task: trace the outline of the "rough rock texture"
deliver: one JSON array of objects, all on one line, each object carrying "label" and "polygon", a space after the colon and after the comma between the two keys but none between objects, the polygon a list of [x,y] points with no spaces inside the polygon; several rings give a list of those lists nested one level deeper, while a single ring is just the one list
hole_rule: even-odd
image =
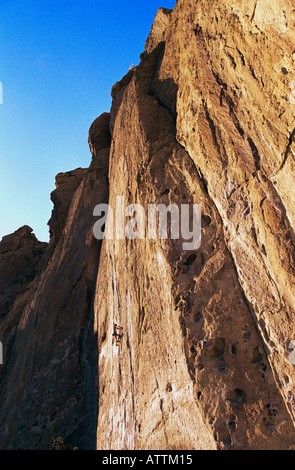
[{"label": "rough rock texture", "polygon": [[[183,252],[180,243],[140,240],[104,241],[95,302],[98,325],[100,394],[98,428],[98,448],[186,449],[191,448],[252,449],[294,448],[294,367],[289,360],[289,343],[295,336],[293,316],[294,308],[294,191],[294,110],[289,101],[289,83],[294,77],[294,12],[291,2],[250,1],[246,2],[200,1],[178,1],[163,34],[163,11],[159,12],[140,65],[116,85],[111,118],[113,124],[110,163],[110,203],[115,205],[115,195],[124,195],[128,203],[191,203],[202,204],[202,247],[194,253]],[[119,349],[112,341],[113,322],[122,324],[124,335]]]},{"label": "rough rock texture", "polygon": [[[59,240],[53,251],[51,241],[48,249],[50,257],[46,251],[44,255],[47,263],[42,272],[33,281],[25,299],[17,298],[17,303],[21,303],[21,309],[15,306],[0,324],[0,336],[3,340],[4,352],[4,366],[0,367],[1,377],[0,399],[1,403],[0,420],[0,448],[5,449],[50,449],[53,438],[62,437],[67,444],[84,449],[95,449],[96,443],[97,389],[97,339],[94,333],[92,308],[93,296],[93,283],[96,278],[100,248],[100,244],[93,236],[93,209],[96,204],[108,201],[108,167],[109,141],[105,138],[103,147],[95,146],[95,139],[90,131],[89,138],[95,150],[95,155],[87,172],[78,170],[57,177],[58,190],[62,189],[58,199],[62,204],[53,209],[53,217],[56,222],[55,227],[64,227]],[[105,115],[101,122],[101,131],[104,136],[108,136],[109,126]],[[66,214],[66,208],[71,197],[70,207]],[[81,179],[80,185],[76,181],[77,177]]]},{"label": "rough rock texture", "polygon": [[[290,358],[290,344],[295,338],[294,307],[295,259],[294,167],[295,137],[294,120],[295,108],[290,99],[290,84],[295,78],[295,11],[291,0],[203,1],[178,0],[173,11],[161,8],[156,17],[139,64],[112,88],[112,109],[95,120],[89,131],[89,144],[93,157],[89,170],[80,169],[59,176],[53,198],[55,205],[50,223],[52,238],[39,267],[34,268],[33,280],[24,292],[20,291],[0,322],[0,338],[4,338],[6,360],[0,370],[0,448],[48,448],[52,437],[62,436],[66,441],[81,448],[114,449],[295,449],[294,414],[294,366]],[[93,208],[102,201],[116,210],[117,196],[124,196],[125,205],[139,203],[145,208],[150,204],[200,204],[202,209],[202,238],[199,250],[183,251],[183,239],[104,239],[101,245],[93,236]],[[1,290],[17,275],[1,271]],[[113,335],[114,322],[122,327],[123,336],[118,346]],[[112,219],[108,216],[105,230],[110,233]]]},{"label": "rough rock texture", "polygon": [[170,20],[170,17],[172,10],[164,8],[159,8],[150,32],[145,44],[145,51],[150,54],[156,46],[161,42],[164,41],[165,33],[168,24]]},{"label": "rough rock texture", "polygon": [[4,237],[0,243],[0,316],[1,320],[8,314],[14,302],[15,298],[23,293],[36,275],[40,266],[40,262],[47,247],[48,243],[43,243],[38,241],[31,228],[27,226],[23,226],[12,234]]},{"label": "rough rock texture", "polygon": [[64,173],[61,173],[56,176],[56,189],[51,194],[51,199],[54,205],[51,218],[48,223],[49,227],[49,231],[52,238],[51,240],[54,245],[57,244],[62,234],[72,200],[74,194],[81,182],[87,171],[87,169],[78,168],[76,170]]}]

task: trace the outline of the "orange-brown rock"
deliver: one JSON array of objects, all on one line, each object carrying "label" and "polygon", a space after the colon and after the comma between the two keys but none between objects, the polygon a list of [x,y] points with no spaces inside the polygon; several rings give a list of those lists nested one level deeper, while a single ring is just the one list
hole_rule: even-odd
[{"label": "orange-brown rock", "polygon": [[[194,2],[178,0],[164,32],[154,33],[140,64],[122,83],[120,95],[115,96],[111,118],[113,125],[113,145],[110,158],[110,203],[115,205],[115,195],[124,195],[127,201],[143,204],[192,202],[202,205],[202,245],[196,253],[183,253],[180,243],[168,241],[104,241],[96,292],[95,309],[98,323],[100,392],[98,428],[98,448],[139,449],[251,449],[294,448],[294,366],[290,361],[289,345],[294,337],[294,203],[294,110],[289,101],[289,83],[294,77],[294,10],[291,2],[250,1],[246,2],[204,1]],[[124,335],[119,349],[112,343],[112,326],[114,322],[122,324]],[[155,26],[163,15],[159,11]]]},{"label": "orange-brown rock", "polygon": [[17,297],[12,309],[0,325],[0,335],[4,349],[4,365],[0,367],[1,377],[0,398],[1,402],[0,423],[0,449],[50,449],[54,438],[62,437],[66,444],[85,449],[96,448],[97,384],[97,340],[93,325],[93,284],[96,277],[100,248],[100,243],[92,236],[94,205],[108,201],[108,156],[110,143],[104,134],[103,147],[92,140],[96,155],[87,171],[78,170],[57,176],[57,190],[63,190],[58,195],[62,211],[53,209],[53,217],[58,214],[56,226],[64,225],[59,240],[52,241],[56,236],[56,231],[44,256],[43,269],[29,286],[26,296]]},{"label": "orange-brown rock", "polygon": [[[70,172],[57,178],[56,201],[50,225],[53,237],[26,291],[17,293],[15,301],[0,324],[0,340],[4,337],[5,361],[0,370],[0,448],[49,448],[51,437],[60,437],[79,448],[168,450],[219,449],[225,450],[294,449],[295,376],[292,351],[295,347],[294,296],[295,271],[294,198],[294,107],[290,85],[295,79],[294,8],[291,0],[203,1],[178,0],[173,11],[162,8],[157,14],[139,64],[112,88],[112,109],[93,122],[89,132],[89,145],[93,158],[89,169]],[[184,251],[183,239],[106,239],[101,243],[93,236],[93,209],[98,203],[107,203],[115,210],[118,195],[125,198],[125,204],[139,204],[146,209],[149,204],[201,205],[201,246],[196,250]],[[8,271],[1,279],[1,287],[12,281],[16,274]],[[120,325],[122,336],[118,343],[114,337],[114,324]],[[107,234],[111,227],[111,217],[106,222]]]},{"label": "orange-brown rock", "polygon": [[56,176],[56,189],[51,194],[51,199],[54,205],[51,217],[48,223],[51,237],[53,237],[52,243],[57,244],[62,234],[66,221],[73,196],[81,182],[87,171],[87,169],[78,168],[76,170],[64,173],[61,173]]},{"label": "orange-brown rock", "polygon": [[31,228],[27,226],[23,226],[12,234],[4,237],[0,243],[0,318],[2,319],[7,315],[13,304],[16,297],[25,291],[36,275],[40,266],[41,261],[48,244],[44,243],[38,241]]},{"label": "orange-brown rock", "polygon": [[172,10],[165,8],[159,8],[159,9],[153,23],[149,36],[146,41],[145,46],[145,51],[150,54],[156,46],[165,39],[165,34],[167,27],[168,23],[169,23]]}]

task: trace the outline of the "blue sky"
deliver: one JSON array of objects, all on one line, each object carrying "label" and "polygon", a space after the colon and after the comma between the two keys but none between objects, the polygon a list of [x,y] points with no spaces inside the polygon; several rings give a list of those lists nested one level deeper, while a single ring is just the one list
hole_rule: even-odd
[{"label": "blue sky", "polygon": [[103,112],[111,110],[111,87],[126,74],[132,64],[137,64],[158,7],[174,8],[175,0],[121,0],[109,1],[93,0],[0,0],[0,81],[3,85],[3,102],[0,106],[0,238],[24,225],[30,225],[40,240],[48,242],[49,236],[47,223],[51,215],[52,205],[50,194],[55,187],[55,174],[79,167],[88,167],[91,159],[87,141],[89,128],[94,119]]}]

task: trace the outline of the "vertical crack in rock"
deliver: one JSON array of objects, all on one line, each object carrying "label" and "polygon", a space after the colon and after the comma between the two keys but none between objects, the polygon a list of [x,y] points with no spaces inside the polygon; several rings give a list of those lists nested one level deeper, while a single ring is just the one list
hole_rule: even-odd
[{"label": "vertical crack in rock", "polygon": [[[147,449],[160,448],[181,449],[215,447],[214,441],[209,433],[207,424],[203,422],[193,395],[193,390],[183,353],[183,343],[181,335],[175,335],[175,331],[180,331],[178,312],[174,313],[173,299],[171,294],[170,263],[166,261],[172,246],[162,248],[159,239],[148,243],[138,240],[116,240],[109,242],[105,240],[103,244],[104,256],[101,263],[98,278],[96,308],[99,323],[98,332],[106,323],[107,335],[105,341],[99,347],[100,398],[98,428],[98,448],[102,448],[107,441],[108,448],[131,448],[134,429],[132,422],[136,422],[135,448]],[[169,111],[160,105],[150,93],[150,88],[162,49],[161,44],[143,59],[124,90],[113,102],[113,137],[114,144],[109,165],[113,169],[110,182],[110,205],[114,206],[116,195],[124,195],[127,201],[139,202],[145,207],[150,203],[159,203],[169,186],[180,177],[179,169],[174,170],[174,160],[182,157],[176,153],[182,150],[175,140],[175,120]],[[112,325],[118,319],[122,321],[124,334],[119,350],[114,347],[111,335]],[[116,287],[118,312],[108,299],[112,298],[100,287],[108,283],[112,292],[111,277]],[[112,435],[108,423],[110,400],[112,404]],[[133,397],[128,396],[132,391],[121,384],[135,383]],[[118,180],[115,175],[128,173],[128,180]],[[127,128],[126,117],[132,112],[133,119]],[[171,383],[175,393],[167,392],[167,383]],[[122,375],[113,363],[120,360]],[[109,274],[114,271],[114,262],[119,273],[114,277]],[[187,420],[187,430],[182,429],[183,419]],[[127,319],[123,314],[124,310],[130,312]],[[172,196],[177,202],[179,196]],[[109,385],[110,373],[113,379]],[[116,382],[121,385],[118,390]]]},{"label": "vertical crack in rock", "polygon": [[[291,148],[293,143],[295,142],[295,129],[294,129],[290,136],[288,144],[286,150],[284,154],[284,157],[281,165],[278,171],[278,172],[282,170],[283,169],[285,165],[289,155],[292,150]],[[294,156],[294,151],[293,154]]]},{"label": "vertical crack in rock", "polygon": [[[272,105],[272,95],[270,95],[269,108],[264,110],[258,102],[261,92],[255,82],[262,83],[263,93],[267,93],[265,75],[273,85],[273,79],[263,58],[253,65],[244,43],[249,37],[242,19],[243,12],[238,9],[234,15],[225,8],[222,23],[217,12],[206,12],[201,20],[196,8],[195,17],[179,8],[178,24],[168,36],[162,68],[159,72],[160,80],[168,74],[175,77],[178,88],[177,101],[177,138],[195,162],[221,218],[224,230],[226,244],[231,253],[241,286],[255,313],[255,321],[265,341],[279,393],[283,395],[287,409],[292,409],[292,396],[290,378],[293,374],[287,359],[287,338],[292,336],[294,327],[290,320],[294,302],[293,293],[294,263],[290,255],[294,250],[293,229],[289,222],[294,220],[290,194],[288,199],[280,180],[269,182],[269,176],[277,166],[275,148],[279,149],[285,133],[276,131],[276,105]],[[219,32],[226,24],[231,32],[231,55],[236,49],[242,61],[240,67],[236,59],[227,62],[220,43],[227,42]],[[198,24],[197,31],[188,32],[184,41],[180,32],[186,23]],[[172,58],[176,40],[186,48],[186,54],[180,54]],[[261,12],[256,4],[255,22],[260,21],[265,12],[260,2]],[[250,76],[240,68],[249,63]],[[249,110],[251,93],[255,94],[255,102]],[[172,62],[178,64],[180,59],[182,66],[173,71]],[[273,319],[280,315],[280,325]],[[281,180],[287,182],[286,171]],[[289,153],[292,137],[286,148]],[[224,166],[224,154],[229,160]],[[293,175],[289,171],[291,188]],[[259,209],[258,205],[263,199],[264,203]],[[255,233],[254,244],[250,236]],[[228,103],[229,111],[223,104]],[[282,162],[283,167],[286,162],[286,157]],[[215,47],[218,38],[219,48]],[[264,94],[261,101],[266,102]],[[266,123],[271,131],[264,127]],[[264,204],[268,207],[265,213]],[[275,13],[271,21],[275,20]]]}]

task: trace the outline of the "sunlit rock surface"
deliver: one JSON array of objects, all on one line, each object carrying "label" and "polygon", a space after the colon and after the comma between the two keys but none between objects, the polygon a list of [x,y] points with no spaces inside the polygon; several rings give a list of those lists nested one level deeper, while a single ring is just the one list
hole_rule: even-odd
[{"label": "sunlit rock surface", "polygon": [[[89,146],[93,157],[90,167],[59,175],[52,199],[55,205],[49,224],[52,236],[48,248],[32,238],[31,229],[23,228],[22,234],[6,237],[0,244],[0,283],[6,311],[0,319],[0,334],[4,344],[4,365],[0,367],[0,448],[50,448],[52,435],[82,449],[241,449],[294,449],[294,363],[292,353],[295,343],[294,301],[295,266],[294,249],[294,193],[295,111],[291,85],[295,78],[295,12],[292,0],[204,1],[178,0],[173,11],[159,9],[138,66],[131,69],[112,89],[112,109],[93,122],[89,132]],[[102,243],[93,236],[93,209],[97,204],[107,203],[115,210],[118,195],[128,204],[201,205],[201,246],[196,250],[184,251],[183,239],[104,239]],[[30,273],[25,282],[25,289],[20,288],[18,269],[2,264],[22,248],[22,236],[30,253],[23,267]],[[113,335],[115,322],[122,327],[122,340],[117,344]],[[6,303],[5,293],[14,282],[13,299]],[[111,217],[106,222],[106,233],[111,229]],[[33,258],[30,246],[38,248]]]}]

